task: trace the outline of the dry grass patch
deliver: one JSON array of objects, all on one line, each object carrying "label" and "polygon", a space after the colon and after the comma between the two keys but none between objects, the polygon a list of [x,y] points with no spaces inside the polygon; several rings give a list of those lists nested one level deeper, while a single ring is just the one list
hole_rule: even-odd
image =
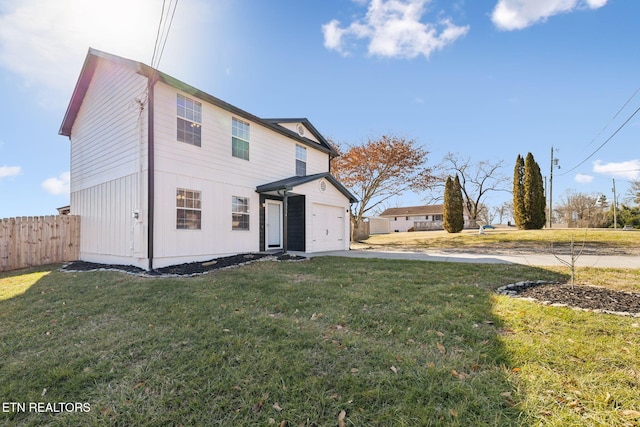
[{"label": "dry grass patch", "polygon": [[511,251],[528,252],[542,251],[551,253],[550,245],[561,246],[570,242],[572,235],[577,244],[581,245],[585,240],[585,253],[608,254],[625,254],[640,255],[640,233],[633,231],[625,231],[609,229],[554,229],[532,230],[518,230],[514,228],[499,227],[493,230],[486,230],[483,235],[479,235],[477,230],[464,230],[460,233],[450,234],[442,230],[406,233],[394,233],[372,236],[362,243],[375,247],[383,246],[410,247],[424,249],[446,249],[481,250],[491,252]]}]

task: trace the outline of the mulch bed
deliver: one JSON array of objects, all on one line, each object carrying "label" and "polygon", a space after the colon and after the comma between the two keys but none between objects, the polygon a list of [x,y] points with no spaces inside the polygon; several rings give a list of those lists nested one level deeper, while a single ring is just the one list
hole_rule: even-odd
[{"label": "mulch bed", "polygon": [[514,289],[516,296],[521,297],[532,298],[538,301],[553,304],[561,304],[588,310],[609,312],[619,314],[637,315],[640,316],[640,293],[636,293],[612,290],[594,286],[583,285],[555,284],[538,284],[534,285],[530,284],[529,286]]},{"label": "mulch bed", "polygon": [[68,272],[80,272],[104,270],[117,271],[144,276],[191,276],[203,274],[220,269],[243,265],[261,260],[294,261],[299,261],[306,260],[306,257],[299,256],[283,253],[270,254],[260,253],[250,253],[248,254],[241,254],[213,259],[208,261],[187,263],[165,267],[149,271],[130,265],[103,264],[80,261],[76,261],[64,266],[61,270]]}]

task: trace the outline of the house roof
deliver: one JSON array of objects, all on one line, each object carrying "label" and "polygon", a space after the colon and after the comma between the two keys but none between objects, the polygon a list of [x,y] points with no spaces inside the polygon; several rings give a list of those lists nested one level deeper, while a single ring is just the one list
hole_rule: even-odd
[{"label": "house roof", "polygon": [[412,216],[442,214],[445,207],[441,204],[439,205],[433,205],[413,206],[405,207],[389,208],[382,212],[379,216],[384,217],[408,216]]},{"label": "house roof", "polygon": [[291,190],[297,186],[320,179],[325,179],[331,183],[335,188],[348,198],[351,203],[358,202],[354,195],[350,192],[334,177],[328,173],[319,173],[317,174],[302,176],[296,176],[276,181],[258,186],[255,190],[259,193],[264,193],[281,190]]},{"label": "house roof", "polygon": [[[169,75],[140,62],[132,60],[91,48],[88,52],[62,123],[59,131],[60,135],[69,136],[95,71],[99,59],[118,63],[128,67],[147,78],[159,81],[238,116],[267,128],[303,144],[327,153],[332,157],[338,156],[338,152],[331,145],[311,124],[307,119],[262,119],[177,79]],[[299,122],[304,123],[317,139],[319,144],[294,132],[276,123],[281,123],[292,122]]]}]

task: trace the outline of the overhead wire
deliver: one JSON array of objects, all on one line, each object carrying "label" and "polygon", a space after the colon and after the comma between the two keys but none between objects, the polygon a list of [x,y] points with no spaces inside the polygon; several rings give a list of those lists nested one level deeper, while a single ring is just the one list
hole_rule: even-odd
[{"label": "overhead wire", "polygon": [[608,143],[612,140],[615,135],[625,126],[626,126],[631,119],[640,111],[640,107],[634,111],[609,137],[595,150],[588,156],[574,167],[558,176],[563,176],[573,171],[579,167],[592,157],[601,149]]},{"label": "overhead wire", "polygon": [[[152,71],[149,77],[150,81],[155,80],[168,38],[177,7],[178,1],[169,0],[168,5],[166,0],[163,0],[161,12],[155,39],[153,52],[150,65]],[[144,92],[139,102],[142,112],[142,106],[146,104],[148,96],[148,86]]]},{"label": "overhead wire", "polygon": [[157,70],[159,66],[166,44],[178,4],[178,0],[169,0],[168,7],[165,0],[163,0],[162,9],[157,31],[151,63],[151,67]]},{"label": "overhead wire", "polygon": [[596,140],[610,125],[627,106],[631,101],[640,91],[640,86],[635,91],[627,100],[611,119],[609,121],[593,138],[584,148],[583,151],[590,147]]},{"label": "overhead wire", "polygon": [[156,39],[154,44],[154,48],[151,60],[151,66],[153,67],[157,51],[158,43],[160,39],[160,36],[162,24],[164,16],[165,4],[165,0],[163,0],[162,9],[160,16],[160,18],[156,35]]}]

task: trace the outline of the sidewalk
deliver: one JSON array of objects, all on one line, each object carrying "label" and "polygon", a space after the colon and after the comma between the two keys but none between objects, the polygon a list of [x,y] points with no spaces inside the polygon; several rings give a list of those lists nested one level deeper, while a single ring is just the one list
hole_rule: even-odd
[{"label": "sidewalk", "polygon": [[[504,264],[518,264],[534,266],[560,266],[564,265],[551,254],[531,254],[513,255],[449,253],[445,251],[413,251],[391,250],[352,250],[348,251],[334,251],[308,254],[301,252],[302,256],[312,257],[321,256],[337,256],[354,258],[387,259],[414,260],[449,262]],[[583,255],[576,260],[576,267],[640,268],[640,256],[613,256]],[[569,256],[560,256],[562,260],[570,261]]]}]

